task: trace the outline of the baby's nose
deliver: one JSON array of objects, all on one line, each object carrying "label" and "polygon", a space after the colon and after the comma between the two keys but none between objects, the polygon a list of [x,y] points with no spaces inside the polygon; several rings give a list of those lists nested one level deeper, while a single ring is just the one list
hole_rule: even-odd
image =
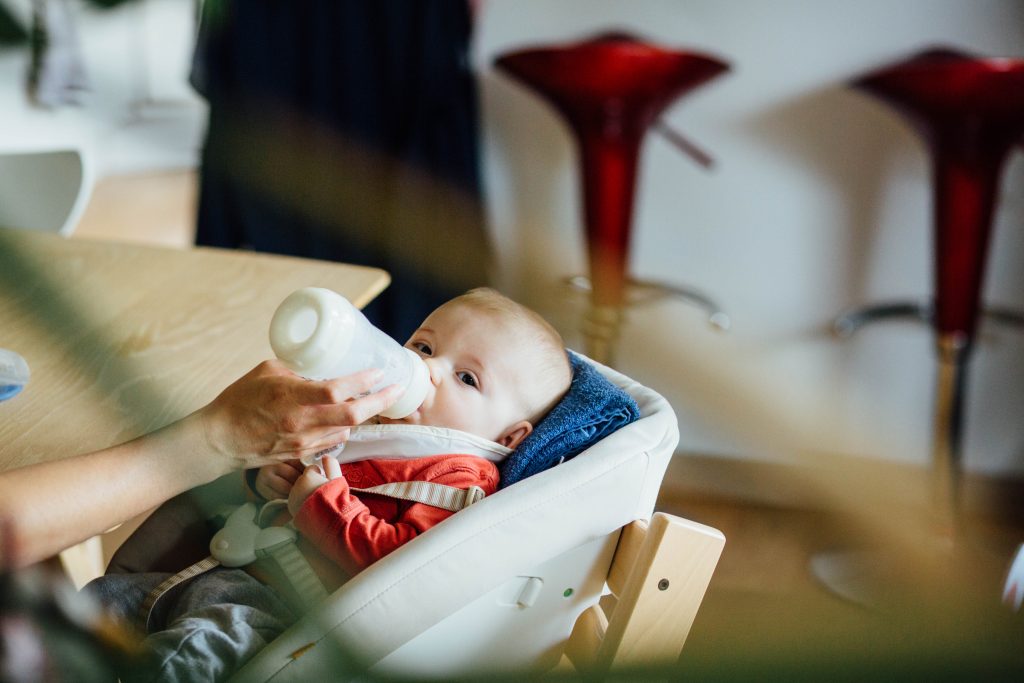
[{"label": "baby's nose", "polygon": [[440,363],[433,359],[429,358],[425,358],[424,360],[428,370],[431,382],[434,387],[438,387],[443,375]]}]

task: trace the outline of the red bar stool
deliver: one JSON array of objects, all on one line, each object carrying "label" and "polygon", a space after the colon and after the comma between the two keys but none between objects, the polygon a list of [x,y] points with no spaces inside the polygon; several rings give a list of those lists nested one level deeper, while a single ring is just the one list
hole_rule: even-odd
[{"label": "red bar stool", "polygon": [[[634,280],[626,275],[637,162],[641,140],[665,108],[684,94],[728,70],[728,64],[703,54],[663,49],[624,34],[610,33],[569,45],[528,49],[504,54],[495,61],[497,67],[539,93],[556,107],[571,127],[579,144],[582,171],[585,228],[590,276],[569,278],[571,284],[590,291],[590,309],[583,327],[588,355],[601,362],[611,363],[629,288],[648,298],[675,294],[706,309],[712,323],[721,328],[728,328],[729,320],[707,296],[688,288]],[[679,135],[660,126],[672,142],[705,166],[711,159]]]},{"label": "red bar stool", "polygon": [[[936,333],[938,360],[932,444],[936,505],[942,526],[952,535],[956,520],[961,453],[964,375],[979,317],[981,292],[992,221],[1002,169],[1012,147],[1024,138],[1024,59],[988,58],[937,48],[871,73],[855,81],[854,86],[881,99],[908,118],[931,148],[934,182],[934,303],[921,304],[896,302],[867,307],[844,314],[835,321],[834,328],[839,335],[848,335],[865,323],[882,318],[913,316],[930,322]],[[1024,316],[1007,310],[990,310],[983,313],[1003,322],[1022,324]]]}]

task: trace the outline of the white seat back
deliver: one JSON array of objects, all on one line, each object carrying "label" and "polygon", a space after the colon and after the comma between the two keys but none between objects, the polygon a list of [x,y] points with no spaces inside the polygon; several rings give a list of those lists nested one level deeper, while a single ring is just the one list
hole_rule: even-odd
[{"label": "white seat back", "polygon": [[91,178],[82,154],[77,149],[55,149],[42,151],[20,151],[0,153],[0,227],[40,230],[59,233],[66,236],[73,232],[87,204],[91,190]]},{"label": "white seat back", "polygon": [[678,426],[672,409],[660,395],[608,368],[598,366],[602,373],[633,396],[641,409],[641,419],[615,432],[570,461],[511,486],[457,514],[362,572],[332,595],[322,608],[300,621],[258,655],[234,677],[234,681],[296,681],[324,679],[339,645],[366,665],[389,672],[432,677],[491,669],[536,668],[555,663],[578,615],[599,599],[620,528],[636,519],[650,517],[665,469],[678,441]]}]

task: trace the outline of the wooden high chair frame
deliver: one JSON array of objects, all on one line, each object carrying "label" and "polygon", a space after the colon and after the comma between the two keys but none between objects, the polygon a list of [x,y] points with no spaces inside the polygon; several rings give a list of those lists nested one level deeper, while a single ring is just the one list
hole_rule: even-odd
[{"label": "wooden high chair frame", "polygon": [[566,645],[560,668],[571,666],[581,672],[600,674],[614,668],[672,664],[678,659],[724,547],[725,536],[717,529],[659,511],[649,521],[637,520],[622,529],[607,579],[610,594],[580,615]]}]

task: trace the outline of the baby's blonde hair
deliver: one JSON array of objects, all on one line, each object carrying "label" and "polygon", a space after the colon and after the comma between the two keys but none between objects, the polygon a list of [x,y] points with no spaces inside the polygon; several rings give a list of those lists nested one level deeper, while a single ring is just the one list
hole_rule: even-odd
[{"label": "baby's blonde hair", "polygon": [[556,329],[538,313],[489,287],[478,287],[454,298],[443,305],[463,305],[496,314],[513,323],[524,336],[523,343],[535,352],[538,378],[523,386],[524,395],[529,411],[527,418],[534,426],[559,402],[569,388],[572,373],[563,339]]}]

